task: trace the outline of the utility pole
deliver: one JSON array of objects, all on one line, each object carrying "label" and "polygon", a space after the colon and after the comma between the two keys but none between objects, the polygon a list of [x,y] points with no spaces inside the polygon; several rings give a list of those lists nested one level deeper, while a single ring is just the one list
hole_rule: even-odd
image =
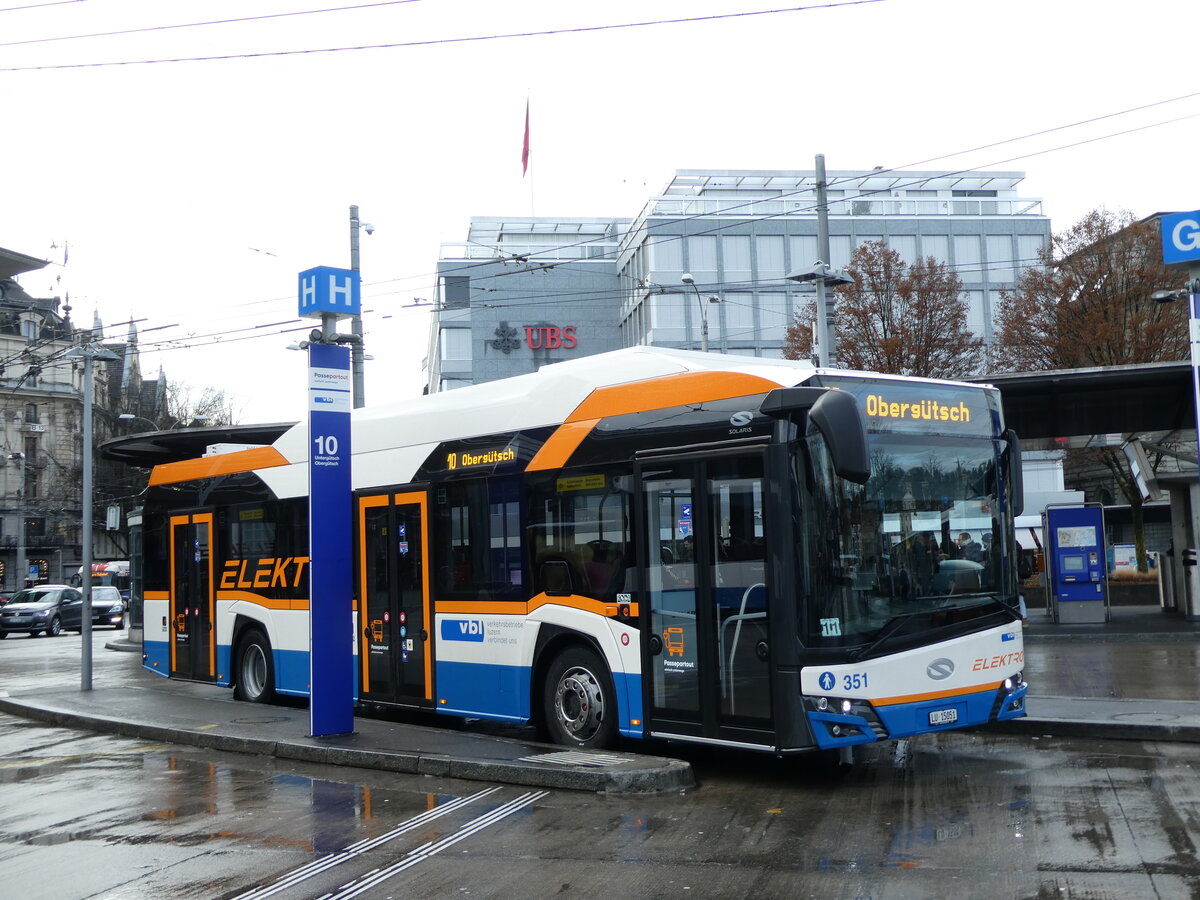
[{"label": "utility pole", "polygon": [[26,534],[25,521],[26,517],[25,498],[26,460],[24,452],[18,451],[11,454],[11,458],[19,461],[19,482],[17,490],[18,522],[16,561],[16,575],[15,588],[18,592],[24,588],[27,575],[26,542]]},{"label": "utility pole", "polygon": [[814,282],[816,290],[816,328],[815,343],[820,355],[814,354],[813,361],[815,365],[832,368],[836,366],[836,336],[833,295],[826,289],[853,282],[844,270],[832,268],[829,260],[831,256],[828,218],[827,185],[824,154],[816,154],[816,176],[818,251],[822,257],[809,266],[801,266],[785,276],[786,280],[803,283]]},{"label": "utility pole", "polygon": [[[351,331],[354,339],[351,343],[352,398],[352,408],[364,407],[365,399],[363,331],[361,314],[355,314],[351,319]],[[359,230],[364,226],[369,234],[374,232],[373,226],[360,223],[358,205],[350,205],[350,232],[351,270],[357,274],[360,270],[359,247]]]},{"label": "utility pole", "polygon": [[[825,367],[834,367],[836,363],[836,331],[833,313],[833,304],[831,296],[827,294],[825,278],[816,279],[819,342],[820,346],[821,362]],[[817,154],[815,158],[817,204],[818,248],[819,257],[827,266],[831,264],[831,256],[828,217],[827,183],[824,154]]]},{"label": "utility pole", "polygon": [[91,570],[93,558],[93,440],[92,423],[94,383],[93,378],[93,359],[117,360],[116,354],[96,344],[93,333],[87,332],[84,344],[65,352],[64,357],[83,358],[82,479],[82,518],[81,557],[83,580],[81,587],[82,597],[81,628],[81,690],[89,692],[92,688],[92,587]]}]

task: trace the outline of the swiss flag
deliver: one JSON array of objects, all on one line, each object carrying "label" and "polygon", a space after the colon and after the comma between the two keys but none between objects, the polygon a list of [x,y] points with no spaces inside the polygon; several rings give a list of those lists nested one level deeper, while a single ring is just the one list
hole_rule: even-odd
[{"label": "swiss flag", "polygon": [[529,100],[527,100],[525,119],[523,146],[521,157],[523,170],[523,176],[527,174],[529,162],[530,150]]}]

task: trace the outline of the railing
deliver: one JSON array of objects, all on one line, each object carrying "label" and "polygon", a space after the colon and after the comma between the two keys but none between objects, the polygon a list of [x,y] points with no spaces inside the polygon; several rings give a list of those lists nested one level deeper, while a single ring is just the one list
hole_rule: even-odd
[{"label": "railing", "polygon": [[[829,215],[840,216],[1041,216],[1041,199],[985,198],[865,198],[829,200]],[[668,197],[651,200],[643,214],[649,216],[718,216],[751,217],[796,215],[811,216],[816,214],[816,198],[801,197],[739,200],[736,196],[713,199]]]},{"label": "railing", "polygon": [[552,244],[527,244],[506,242],[496,247],[471,243],[447,243],[441,245],[441,259],[502,260],[519,256],[528,257],[527,264],[531,266],[560,259],[587,260],[616,259],[618,244],[610,239],[591,239],[586,235],[561,235],[563,245],[575,246],[556,246]]}]

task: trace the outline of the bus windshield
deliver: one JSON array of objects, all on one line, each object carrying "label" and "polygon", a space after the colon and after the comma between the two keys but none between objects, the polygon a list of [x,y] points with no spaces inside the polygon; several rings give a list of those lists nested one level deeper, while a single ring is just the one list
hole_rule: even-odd
[{"label": "bus windshield", "polygon": [[836,476],[821,436],[813,435],[795,445],[794,466],[802,535],[797,547],[802,596],[801,638],[810,647],[855,647],[892,635],[974,617],[995,609],[1014,588],[1006,583],[1010,550],[992,537],[1005,535],[1000,508],[998,470],[1003,444],[984,437],[937,437],[890,433],[870,435],[871,475],[865,485],[856,485]]}]

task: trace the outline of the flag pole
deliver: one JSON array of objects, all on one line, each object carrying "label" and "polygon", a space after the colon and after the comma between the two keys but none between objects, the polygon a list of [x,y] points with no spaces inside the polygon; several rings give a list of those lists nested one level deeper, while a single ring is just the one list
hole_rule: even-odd
[{"label": "flag pole", "polygon": [[531,171],[530,132],[530,102],[527,94],[522,155],[523,177],[527,176],[529,180],[530,201],[531,209],[531,217],[535,216],[535,205],[533,176]]}]

